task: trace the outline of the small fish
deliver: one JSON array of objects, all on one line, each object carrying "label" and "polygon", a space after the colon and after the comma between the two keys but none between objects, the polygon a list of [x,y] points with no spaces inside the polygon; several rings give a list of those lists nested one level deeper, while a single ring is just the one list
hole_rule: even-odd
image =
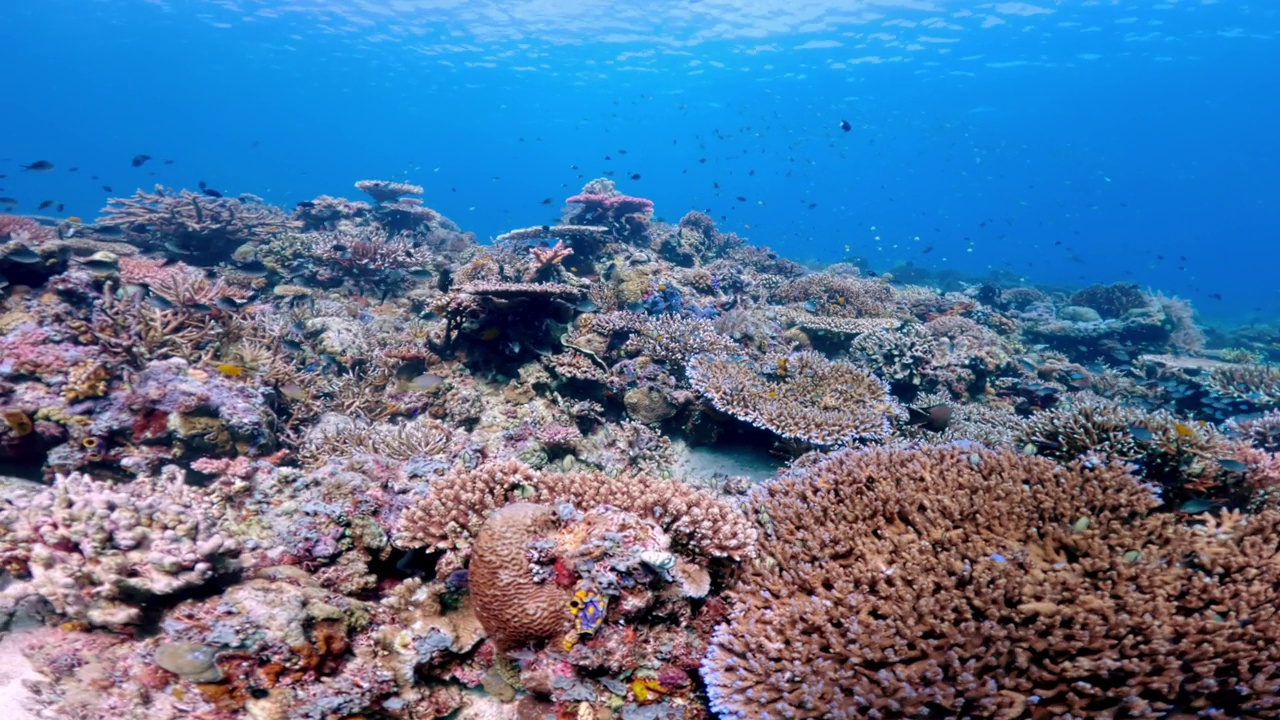
[{"label": "small fish", "polygon": [[134,156],[131,160],[132,167],[140,167],[144,164],[151,159],[151,156],[143,154],[139,154]]},{"label": "small fish", "polygon": [[840,129],[845,132],[849,132],[852,128],[851,124],[847,120],[841,119],[839,125]]},{"label": "small fish", "polygon": [[118,266],[116,262],[108,260],[96,259],[79,260],[79,264],[95,272],[110,272],[116,270]]},{"label": "small fish", "polygon": [[1197,514],[1206,512],[1212,509],[1217,505],[1213,502],[1205,499],[1193,499],[1184,503],[1178,508],[1179,512],[1190,514]]},{"label": "small fish", "polygon": [[109,193],[114,192],[113,188],[111,186],[107,185],[102,185],[102,190]]},{"label": "small fish", "polygon": [[331,250],[338,253],[345,253],[349,252],[349,248],[345,245],[336,243],[331,246]]},{"label": "small fish", "polygon": [[206,187],[207,188],[202,188],[202,193],[208,197],[217,198],[222,198],[223,194],[215,189]]},{"label": "small fish", "polygon": [[1128,353],[1122,350],[1113,350],[1109,353],[1113,358],[1121,362],[1129,363],[1132,359]]},{"label": "small fish", "polygon": [[211,313],[213,309],[210,305],[203,303],[191,303],[185,306],[191,310],[202,313]]},{"label": "small fish", "polygon": [[242,305],[240,302],[230,297],[224,296],[218,298],[214,303],[215,307],[226,312],[236,312],[240,310]]},{"label": "small fish", "polygon": [[1183,423],[1177,423],[1174,427],[1175,434],[1180,438],[1190,438],[1194,436],[1194,430],[1189,426]]},{"label": "small fish", "polygon": [[406,384],[406,388],[410,390],[422,391],[429,390],[443,383],[445,378],[433,373],[424,373],[415,377]]},{"label": "small fish", "polygon": [[8,197],[0,197],[0,205],[11,206],[18,204],[18,200],[14,198]]},{"label": "small fish", "polygon": [[21,246],[6,254],[8,255],[0,256],[0,259],[5,259],[20,263],[28,264],[40,262],[41,256],[29,247]]},{"label": "small fish", "polygon": [[641,178],[641,174],[639,173],[634,173],[629,176],[631,180],[640,180]]},{"label": "small fish", "polygon": [[415,269],[407,271],[407,274],[412,278],[418,280],[426,280],[433,276],[430,270],[423,269]]},{"label": "small fish", "polygon": [[553,199],[549,197],[547,197],[541,201],[542,206],[543,205],[549,205],[553,203]]},{"label": "small fish", "polygon": [[587,313],[594,312],[598,309],[598,305],[593,301],[589,299],[583,299],[575,304],[575,309],[580,312]]},{"label": "small fish", "polygon": [[171,241],[166,241],[163,246],[171,252],[181,255],[188,255],[193,253],[175,242]]},{"label": "small fish", "polygon": [[55,209],[57,213],[61,213],[65,210],[65,205],[62,203],[58,203]]},{"label": "small fish", "polygon": [[307,399],[309,396],[307,392],[297,384],[292,382],[288,382],[278,387],[282,395],[290,399],[299,401]]},{"label": "small fish", "polygon": [[498,327],[491,327],[482,331],[478,334],[478,338],[483,341],[491,341],[497,339],[501,334],[501,329]]},{"label": "small fish", "polygon": [[22,166],[23,171],[47,172],[54,169],[54,164],[46,160],[38,160],[28,165]]},{"label": "small fish", "polygon": [[1132,438],[1141,442],[1150,442],[1154,440],[1155,436],[1153,432],[1146,428],[1138,426],[1130,426],[1127,429]]},{"label": "small fish", "polygon": [[280,341],[282,347],[291,352],[298,353],[303,352],[304,348],[302,344],[296,340],[285,338]]},{"label": "small fish", "polygon": [[152,293],[147,298],[148,303],[157,309],[164,311],[172,310],[176,306],[171,301],[159,295]]},{"label": "small fish", "polygon": [[941,432],[947,429],[953,413],[953,408],[945,403],[924,408],[908,407],[908,424],[924,426],[935,432]]},{"label": "small fish", "polygon": [[1227,458],[1219,458],[1214,461],[1225,471],[1231,473],[1242,473],[1246,472],[1248,468],[1246,464],[1238,460]]},{"label": "small fish", "polygon": [[45,200],[39,204],[37,209],[43,210],[53,206],[56,202],[53,200]]},{"label": "small fish", "polygon": [[217,371],[227,377],[239,377],[244,374],[245,370],[242,366],[229,363],[221,363],[216,366]]}]

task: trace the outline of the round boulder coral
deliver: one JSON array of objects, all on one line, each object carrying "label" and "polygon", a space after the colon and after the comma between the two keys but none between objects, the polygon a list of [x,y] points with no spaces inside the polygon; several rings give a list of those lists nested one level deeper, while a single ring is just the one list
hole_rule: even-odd
[{"label": "round boulder coral", "polygon": [[792,472],[755,491],[751,499],[765,529],[759,560],[736,587],[732,615],[717,629],[702,669],[713,709],[727,719],[943,717],[1000,718],[1265,718],[1280,714],[1280,616],[1274,609],[1275,588],[1280,586],[1280,513],[1204,515],[1190,527],[1173,515],[1150,513],[1159,502],[1118,464],[1078,463],[1062,467],[1046,459],[958,444],[915,450],[842,451],[820,465]]}]

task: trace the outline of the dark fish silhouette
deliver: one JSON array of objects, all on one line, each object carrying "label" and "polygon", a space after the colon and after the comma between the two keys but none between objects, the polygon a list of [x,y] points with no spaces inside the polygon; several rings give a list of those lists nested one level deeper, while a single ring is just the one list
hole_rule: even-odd
[{"label": "dark fish silhouette", "polygon": [[852,128],[851,124],[846,120],[842,119],[839,124],[840,129],[845,132],[849,132]]},{"label": "dark fish silhouette", "polygon": [[212,188],[205,187],[201,189],[204,195],[214,198],[219,198],[224,197],[222,193]]},{"label": "dark fish silhouette", "polygon": [[56,203],[52,200],[45,200],[38,205],[38,209],[42,210],[51,207]]},{"label": "dark fish silhouette", "polygon": [[53,163],[45,160],[38,160],[28,165],[22,166],[24,171],[31,171],[42,172],[54,169]]},{"label": "dark fish silhouette", "polygon": [[151,159],[151,156],[143,154],[138,154],[133,157],[131,161],[132,167],[140,167],[144,164]]},{"label": "dark fish silhouette", "polygon": [[954,409],[948,405],[943,404],[922,408],[908,407],[908,423],[914,425],[921,425],[935,432],[941,432],[947,429]]}]

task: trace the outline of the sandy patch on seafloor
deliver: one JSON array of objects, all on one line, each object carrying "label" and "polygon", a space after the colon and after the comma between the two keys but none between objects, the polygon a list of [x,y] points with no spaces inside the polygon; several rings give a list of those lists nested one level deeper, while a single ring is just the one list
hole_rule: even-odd
[{"label": "sandy patch on seafloor", "polygon": [[672,445],[677,457],[671,472],[674,477],[697,481],[705,481],[716,476],[745,476],[758,483],[770,478],[784,465],[783,461],[770,455],[767,451],[755,446],[736,444],[708,447],[704,446],[690,447],[682,441],[674,441]]},{"label": "sandy patch on seafloor", "polygon": [[6,720],[36,720],[36,716],[28,709],[32,704],[32,696],[22,683],[27,680],[43,680],[19,650],[24,633],[19,631],[0,634],[0,716]]}]

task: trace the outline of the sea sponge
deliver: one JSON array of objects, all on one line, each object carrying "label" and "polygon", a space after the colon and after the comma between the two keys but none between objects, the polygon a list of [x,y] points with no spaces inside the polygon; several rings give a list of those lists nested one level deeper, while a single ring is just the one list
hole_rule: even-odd
[{"label": "sea sponge", "polygon": [[762,524],[761,556],[734,590],[730,619],[717,629],[702,669],[712,707],[722,719],[942,717],[997,718],[1265,718],[1280,713],[1280,615],[1275,612],[1275,588],[1280,586],[1280,513],[1202,515],[1194,526],[1183,524],[1176,515],[1150,513],[1159,502],[1119,464],[1079,462],[1063,467],[1044,459],[959,443],[916,450],[846,450],[757,488],[749,499]]}]

